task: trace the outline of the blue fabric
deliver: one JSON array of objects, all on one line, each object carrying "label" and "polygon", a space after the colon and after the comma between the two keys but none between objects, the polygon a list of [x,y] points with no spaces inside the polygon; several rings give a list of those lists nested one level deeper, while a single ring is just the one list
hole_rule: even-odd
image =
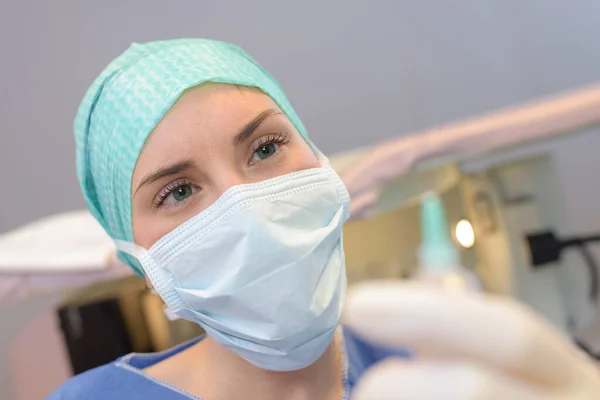
[{"label": "blue fabric", "polygon": [[[121,358],[116,361],[83,373],[69,380],[48,397],[47,400],[106,400],[145,400],[149,399],[172,400],[199,399],[199,398],[162,383],[144,374],[142,370],[174,355],[197,343],[202,338],[199,338],[161,353],[143,354],[134,354]],[[343,378],[347,398],[360,377],[370,366],[391,356],[406,358],[410,357],[410,352],[403,350],[391,350],[372,345],[363,341],[346,328],[343,332],[346,367]]]}]

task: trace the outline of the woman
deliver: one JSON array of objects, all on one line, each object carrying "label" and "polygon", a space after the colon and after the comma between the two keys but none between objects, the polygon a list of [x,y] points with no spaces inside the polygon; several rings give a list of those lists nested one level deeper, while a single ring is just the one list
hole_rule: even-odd
[{"label": "woman", "polygon": [[[503,323],[526,314],[479,298],[452,296],[410,288],[400,290],[391,284],[365,288],[351,299],[349,321],[358,331],[396,349],[365,344],[347,329],[338,328],[346,286],[341,227],[348,217],[348,195],[341,180],[308,138],[305,129],[276,81],[240,48],[224,43],[205,40],[176,40],[134,45],[107,67],[86,93],[75,122],[78,177],[90,210],[117,244],[120,258],[145,278],[175,313],[204,327],[208,335],[159,354],[133,354],[69,380],[50,399],[333,399],[348,398],[356,382],[370,368],[356,398],[542,398],[548,394],[570,394],[558,377],[542,384],[536,373],[518,374],[535,366],[529,359],[518,361],[524,347],[519,347],[502,360],[491,358],[489,347],[469,351],[455,341],[425,340],[431,346],[427,363],[398,363],[407,354],[398,344],[404,342],[420,352],[421,326],[434,331],[438,318],[427,318],[428,303],[432,310],[441,310],[437,299],[463,310],[471,307],[475,316],[492,314]],[[586,371],[587,393],[600,394],[590,363],[572,355],[562,341],[560,357],[552,348],[556,335],[527,314],[524,325],[536,328],[518,339],[541,332],[552,339],[541,348],[553,352],[547,360],[562,359],[566,347],[570,365]],[[409,309],[425,310],[411,320]],[[468,332],[466,341],[470,342],[477,333]],[[372,366],[391,355],[391,361]],[[465,368],[467,358],[475,367]],[[401,307],[389,309],[398,300]]]}]

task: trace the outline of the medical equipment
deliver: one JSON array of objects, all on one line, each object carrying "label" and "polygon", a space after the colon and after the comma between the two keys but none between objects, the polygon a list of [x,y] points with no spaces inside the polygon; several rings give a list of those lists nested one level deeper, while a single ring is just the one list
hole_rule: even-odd
[{"label": "medical equipment", "polygon": [[526,237],[531,258],[532,267],[542,268],[560,261],[562,253],[566,249],[574,247],[579,249],[588,267],[588,273],[589,287],[588,296],[592,305],[595,305],[595,310],[592,322],[576,330],[574,333],[575,342],[587,353],[596,359],[600,360],[600,305],[598,293],[600,289],[599,274],[598,266],[591,251],[585,245],[600,240],[599,235],[575,237],[571,237],[564,239],[560,239],[551,231],[545,231],[528,234]]},{"label": "medical equipment", "polygon": [[561,184],[547,142],[558,135],[590,132],[593,127],[600,125],[600,87],[592,87],[583,91],[427,131],[420,134],[383,143],[372,148],[353,151],[331,159],[348,186],[352,198],[351,209],[354,213],[345,228],[345,240],[348,276],[351,283],[374,278],[406,278],[414,275],[418,264],[415,250],[419,245],[419,229],[403,229],[419,226],[418,200],[422,194],[433,190],[441,195],[452,230],[462,221],[468,221],[472,228],[473,246],[460,247],[461,264],[477,272],[485,290],[512,296],[530,305],[566,333],[570,333],[588,324],[595,314],[595,305],[589,303],[589,272],[583,260],[567,255],[562,261],[541,269],[532,267],[524,238],[528,233],[550,229],[558,231],[567,224],[563,209]]},{"label": "medical equipment", "polygon": [[130,275],[131,271],[115,258],[115,245],[98,223],[87,210],[61,213],[28,224],[0,236],[0,305],[13,304],[26,299],[93,284],[100,281],[111,280]]},{"label": "medical equipment", "polygon": [[[544,398],[595,399],[600,392],[600,372],[593,360],[578,353],[568,339],[558,329],[506,296],[487,297],[469,292],[464,278],[470,275],[452,273],[465,270],[457,266],[459,259],[456,249],[449,239],[450,230],[445,222],[444,209],[438,196],[429,194],[424,197],[421,206],[422,242],[420,254],[421,269],[416,281],[408,283],[393,281],[358,284],[350,291],[344,314],[344,323],[370,342],[388,348],[409,348],[415,353],[410,362],[391,358],[366,371],[352,397],[359,400],[407,398],[446,399],[539,399]],[[551,233],[529,235],[533,263],[540,264],[557,260],[563,247],[584,242],[586,238],[561,242]],[[588,354],[595,355],[590,345],[598,345],[598,319],[585,331],[579,332],[577,342]],[[487,229],[499,229],[496,224],[486,225]]]},{"label": "medical equipment", "polygon": [[563,251],[568,248],[576,248],[580,250],[588,266],[590,283],[589,298],[594,301],[598,299],[598,293],[600,289],[599,272],[598,267],[593,255],[586,246],[590,243],[600,241],[600,236],[596,235],[592,236],[571,237],[564,239],[560,239],[551,231],[545,231],[527,234],[526,238],[531,257],[532,266],[540,268],[546,265],[559,262]]},{"label": "medical equipment", "polygon": [[419,270],[415,279],[440,286],[444,290],[457,291],[480,290],[480,283],[476,275],[461,265],[460,256],[455,244],[452,240],[450,230],[447,223],[445,210],[441,198],[431,191],[423,196],[420,207],[421,229],[421,243],[418,254]]},{"label": "medical equipment", "polygon": [[101,227],[91,216],[88,211],[74,211],[48,217],[31,223],[0,236],[0,273],[47,272],[54,273],[85,270],[91,272],[105,269],[109,259],[115,251],[115,245]]}]

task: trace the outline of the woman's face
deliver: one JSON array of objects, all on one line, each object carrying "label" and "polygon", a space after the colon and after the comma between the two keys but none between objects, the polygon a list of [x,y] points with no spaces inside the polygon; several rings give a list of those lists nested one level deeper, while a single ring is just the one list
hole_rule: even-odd
[{"label": "woman's face", "polygon": [[183,94],[156,127],[146,142],[135,167],[132,182],[132,214],[134,239],[136,244],[149,248],[163,236],[212,204],[230,187],[245,183],[252,183],[320,165],[315,154],[293,125],[269,96],[257,89],[232,85],[208,83],[192,88]]}]

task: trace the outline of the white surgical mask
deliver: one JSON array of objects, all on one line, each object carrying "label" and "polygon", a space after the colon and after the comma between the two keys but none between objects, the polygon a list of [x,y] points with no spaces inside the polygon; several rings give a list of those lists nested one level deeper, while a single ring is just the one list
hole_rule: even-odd
[{"label": "white surgical mask", "polygon": [[345,262],[342,241],[342,226],[348,217],[349,196],[339,176],[325,161],[323,167],[303,170],[257,183],[235,186],[226,191],[214,204],[168,234],[147,250],[128,242],[117,241],[117,248],[137,258],[154,287],[172,311],[183,318],[200,324],[214,340],[260,368],[280,371],[299,370],[315,362],[324,352],[333,339],[339,321],[346,288]]}]

